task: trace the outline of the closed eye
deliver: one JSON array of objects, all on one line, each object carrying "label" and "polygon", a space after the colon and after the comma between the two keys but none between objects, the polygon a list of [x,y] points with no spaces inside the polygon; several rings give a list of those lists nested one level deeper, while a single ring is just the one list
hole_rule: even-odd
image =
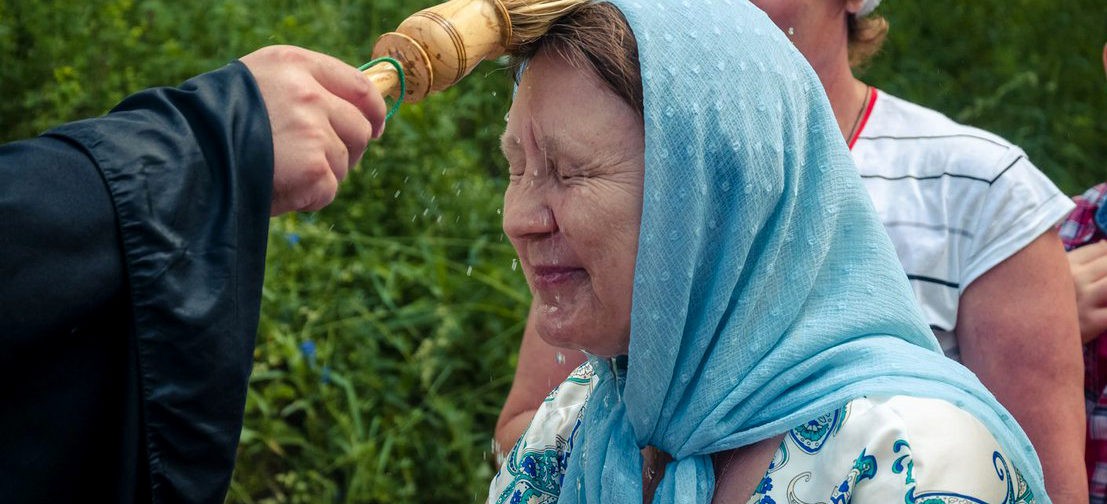
[{"label": "closed eye", "polygon": [[508,163],[509,176],[516,177],[523,175],[525,168],[525,157],[522,149],[517,139],[510,138],[506,132],[501,138],[501,151]]}]

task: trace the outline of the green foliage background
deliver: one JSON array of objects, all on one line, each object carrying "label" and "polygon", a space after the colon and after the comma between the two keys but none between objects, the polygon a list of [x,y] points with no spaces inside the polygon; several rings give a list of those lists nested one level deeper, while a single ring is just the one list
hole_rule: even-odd
[{"label": "green foliage background", "polygon": [[[496,147],[510,95],[510,76],[494,63],[486,63],[460,85],[420,104],[405,105],[341,190],[337,203],[321,212],[276,218],[272,224],[262,318],[237,472],[227,500],[235,502],[466,502],[483,500],[491,472],[490,438],[495,417],[510,381],[528,298],[524,282],[499,227],[505,167]],[[409,0],[196,0],[189,2],[158,0],[0,0],[0,141],[30,137],[58,123],[101,114],[132,91],[153,85],[172,85],[267,44],[290,43],[329,53],[355,65],[367,59],[373,40],[410,13],[433,2]],[[865,79],[892,93],[939,110],[959,120],[997,132],[1024,147],[1034,161],[1069,194],[1107,178],[1107,88],[1099,57],[1107,35],[1107,5],[1101,0],[1072,0],[1062,3],[1033,0],[934,0],[925,2],[890,1],[881,9],[893,25],[886,49],[863,73]]]}]

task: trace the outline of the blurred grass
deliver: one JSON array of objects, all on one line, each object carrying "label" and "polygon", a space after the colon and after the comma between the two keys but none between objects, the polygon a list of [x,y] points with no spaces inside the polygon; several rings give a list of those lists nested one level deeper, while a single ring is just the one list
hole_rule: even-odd
[{"label": "blurred grass", "polygon": [[[417,105],[405,105],[342,188],[337,203],[318,213],[285,216],[272,222],[262,317],[238,465],[228,501],[266,503],[400,502],[468,502],[482,500],[491,474],[489,442],[496,414],[509,385],[527,301],[525,285],[500,226],[505,167],[497,148],[510,93],[510,77],[494,63],[486,63],[457,87]],[[431,1],[369,0],[198,0],[186,3],[160,0],[50,1],[0,0],[0,141],[28,137],[62,122],[101,114],[129,93],[152,85],[172,85],[268,44],[290,43],[329,53],[354,65],[366,61],[374,38]],[[887,48],[864,73],[864,78],[890,92],[1000,134],[1025,147],[1032,159],[1068,193],[1107,179],[1107,85],[1100,64],[1100,51],[1107,38],[1107,5],[1100,0],[1075,0],[1061,4],[1027,0],[888,2],[882,9],[893,25]]]}]

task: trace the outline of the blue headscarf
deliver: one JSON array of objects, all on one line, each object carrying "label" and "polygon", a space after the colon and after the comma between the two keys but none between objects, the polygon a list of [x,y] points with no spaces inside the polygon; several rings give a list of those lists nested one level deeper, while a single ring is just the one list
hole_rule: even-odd
[{"label": "blue headscarf", "polygon": [[1039,461],[1022,430],[969,370],[944,357],[914,302],[904,272],[862,186],[817,76],[785,36],[761,11],[743,0],[611,0],[627,18],[638,43],[644,93],[645,163],[644,199],[634,286],[630,344],[625,376],[614,374],[608,361],[596,360],[597,385],[585,409],[580,443],[570,459],[559,502],[641,503],[642,471],[640,448],[651,445],[673,455],[655,495],[655,502],[708,503],[715,489],[711,454],[771,438],[863,395],[909,395],[944,399],[973,414],[989,428],[1039,500],[1047,503]]}]

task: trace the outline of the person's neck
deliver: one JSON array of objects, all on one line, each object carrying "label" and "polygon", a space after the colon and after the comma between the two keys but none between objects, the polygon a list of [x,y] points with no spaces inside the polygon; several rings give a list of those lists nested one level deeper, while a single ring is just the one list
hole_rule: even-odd
[{"label": "person's neck", "polygon": [[832,63],[828,63],[815,68],[825,90],[841,132],[847,143],[858,119],[860,110],[867,98],[868,85],[854,77],[845,57]]}]

